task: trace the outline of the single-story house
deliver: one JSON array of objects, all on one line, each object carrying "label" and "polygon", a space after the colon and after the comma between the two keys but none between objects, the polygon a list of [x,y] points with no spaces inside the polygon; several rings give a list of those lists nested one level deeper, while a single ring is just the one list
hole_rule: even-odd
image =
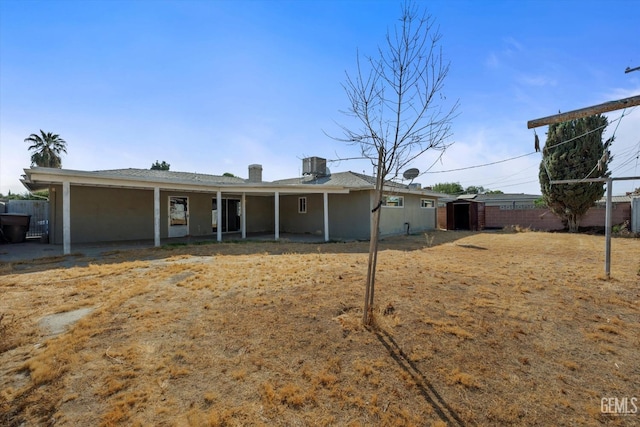
[{"label": "single-story house", "polygon": [[[131,169],[88,171],[35,167],[24,170],[23,183],[30,191],[49,189],[49,243],[63,244],[64,253],[70,253],[70,244],[77,243],[153,239],[157,247],[162,239],[187,236],[214,236],[220,242],[224,233],[236,233],[245,239],[248,233],[272,234],[277,241],[282,233],[316,234],[326,240],[368,239],[371,234],[371,211],[374,207],[375,178],[352,172],[329,173],[325,160],[319,157],[303,158],[303,177],[270,182],[262,182],[262,165],[249,165],[249,178],[157,170]],[[418,184],[407,185],[391,181],[386,183],[380,230],[381,236],[436,229],[436,212],[438,193],[422,189]]]}]

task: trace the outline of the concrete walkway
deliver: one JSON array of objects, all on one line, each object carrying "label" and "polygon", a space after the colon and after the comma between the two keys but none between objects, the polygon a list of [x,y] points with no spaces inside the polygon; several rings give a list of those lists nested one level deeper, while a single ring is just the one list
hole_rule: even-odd
[{"label": "concrete walkway", "polygon": [[[63,245],[42,243],[37,239],[27,241],[23,243],[0,243],[0,263],[26,261],[42,258],[63,256]],[[106,253],[115,251],[154,248],[154,240],[144,240],[140,241],[131,241],[71,244],[71,254],[97,258]],[[176,244],[193,244],[207,242],[216,243],[216,236],[205,236],[201,237],[189,237],[165,239],[161,239],[161,246]],[[306,234],[280,234],[280,242],[295,242],[320,243],[324,241],[321,236]],[[247,241],[274,241],[274,234],[257,234],[247,236]],[[223,242],[242,241],[240,233],[223,234]]]}]

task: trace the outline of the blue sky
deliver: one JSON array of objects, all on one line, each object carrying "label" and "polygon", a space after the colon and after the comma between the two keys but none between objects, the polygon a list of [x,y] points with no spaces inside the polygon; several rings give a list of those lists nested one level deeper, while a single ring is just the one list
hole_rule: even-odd
[{"label": "blue sky", "polygon": [[[30,166],[30,154],[23,140],[40,129],[60,134],[68,143],[68,154],[63,156],[63,168],[89,170],[150,167],[155,160],[170,162],[171,170],[216,174],[227,172],[246,178],[248,164],[262,164],[265,181],[300,176],[303,157],[318,156],[330,159],[358,156],[358,149],[327,137],[341,135],[338,123],[349,122],[341,112],[348,107],[344,90],[345,72],[354,72],[357,49],[364,55],[374,54],[399,15],[400,1],[310,1],[100,0],[70,1],[0,0],[0,193],[26,191],[19,181],[22,169]],[[452,68],[445,84],[446,103],[459,99],[459,114],[452,126],[454,143],[431,169],[416,180],[426,186],[441,182],[457,182],[510,192],[539,194],[538,173],[539,153],[490,166],[445,173],[432,173],[489,163],[533,152],[533,130],[526,129],[528,120],[640,94],[640,71],[624,73],[625,68],[640,66],[640,2],[632,0],[449,1],[418,2],[436,19],[442,34],[442,49]],[[640,175],[640,107],[630,111],[609,113],[608,136],[615,132],[613,176]],[[329,162],[330,170],[372,173],[370,161]],[[425,172],[440,153],[429,153],[411,165]],[[614,183],[614,193],[619,194],[640,186],[640,180]],[[536,130],[544,144],[546,128]]]}]

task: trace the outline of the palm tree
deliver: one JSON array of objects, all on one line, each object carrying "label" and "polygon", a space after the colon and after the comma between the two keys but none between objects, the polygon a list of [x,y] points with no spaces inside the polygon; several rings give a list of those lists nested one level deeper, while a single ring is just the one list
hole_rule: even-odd
[{"label": "palm tree", "polygon": [[40,129],[40,135],[32,134],[23,141],[30,143],[29,150],[35,150],[31,157],[31,166],[35,165],[43,167],[61,168],[61,152],[66,153],[66,142],[64,139],[60,138],[58,134],[46,133]]}]

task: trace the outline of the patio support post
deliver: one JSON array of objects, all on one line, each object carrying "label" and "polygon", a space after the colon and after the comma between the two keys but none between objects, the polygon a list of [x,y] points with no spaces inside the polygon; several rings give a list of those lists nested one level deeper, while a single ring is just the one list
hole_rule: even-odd
[{"label": "patio support post", "polygon": [[241,198],[241,234],[242,239],[246,239],[246,193],[243,192]]},{"label": "patio support post", "polygon": [[274,240],[279,240],[279,236],[280,232],[279,227],[279,193],[277,190],[274,195],[275,215],[275,222],[274,231],[275,229],[274,236]]},{"label": "patio support post", "polygon": [[323,195],[323,199],[324,221],[324,238],[327,243],[329,240],[329,223],[328,202],[328,193],[324,191]]},{"label": "patio support post", "polygon": [[216,200],[217,200],[216,204],[217,208],[217,241],[220,242],[222,241],[222,202],[221,191],[217,191]]},{"label": "patio support post", "polygon": [[154,187],[154,246],[159,248],[160,244],[160,191],[159,187]]},{"label": "patio support post", "polygon": [[70,242],[70,181],[64,181],[63,184],[63,249],[63,254],[67,255],[71,253]]}]

